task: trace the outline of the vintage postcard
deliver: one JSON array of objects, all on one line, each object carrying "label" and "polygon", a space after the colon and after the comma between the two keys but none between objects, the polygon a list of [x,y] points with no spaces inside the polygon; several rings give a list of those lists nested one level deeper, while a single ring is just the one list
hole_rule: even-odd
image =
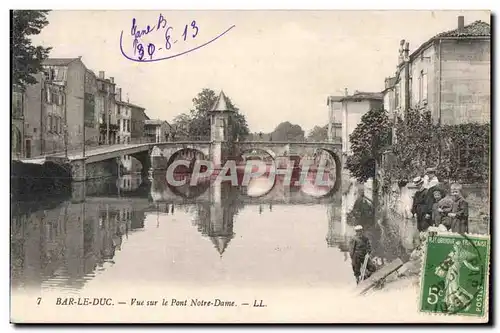
[{"label": "vintage postcard", "polygon": [[490,255],[491,27],[489,11],[179,10],[11,10],[11,128],[10,319],[14,324],[37,323],[487,323],[490,319]]}]

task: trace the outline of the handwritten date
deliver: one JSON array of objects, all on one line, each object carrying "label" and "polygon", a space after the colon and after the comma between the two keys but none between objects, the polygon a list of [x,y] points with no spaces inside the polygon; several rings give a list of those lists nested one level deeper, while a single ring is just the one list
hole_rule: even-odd
[{"label": "handwritten date", "polygon": [[[134,38],[133,43],[134,55],[137,55],[139,61],[145,60],[146,52],[150,60],[152,59],[156,51],[165,48],[166,50],[170,50],[173,44],[177,43],[178,39],[172,40],[172,34],[175,27],[168,26],[167,21],[161,13],[158,18],[158,22],[154,25],[147,25],[145,29],[139,29],[135,18],[132,19],[132,24],[130,32]],[[164,43],[158,49],[154,43],[149,43],[145,46],[140,42],[140,38],[149,34],[155,31],[159,31],[164,30]],[[181,37],[184,42],[190,38],[196,38],[200,29],[194,19],[189,25],[185,24]]]}]

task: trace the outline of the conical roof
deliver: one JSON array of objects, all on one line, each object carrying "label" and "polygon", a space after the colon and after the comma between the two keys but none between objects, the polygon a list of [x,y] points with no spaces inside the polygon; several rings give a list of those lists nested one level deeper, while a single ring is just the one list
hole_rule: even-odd
[{"label": "conical roof", "polygon": [[212,236],[210,238],[214,246],[221,256],[224,252],[228,245],[231,240],[232,237],[228,236]]},{"label": "conical roof", "polygon": [[211,111],[214,112],[229,112],[232,111],[228,109],[227,102],[227,98],[222,90],[221,91]]}]

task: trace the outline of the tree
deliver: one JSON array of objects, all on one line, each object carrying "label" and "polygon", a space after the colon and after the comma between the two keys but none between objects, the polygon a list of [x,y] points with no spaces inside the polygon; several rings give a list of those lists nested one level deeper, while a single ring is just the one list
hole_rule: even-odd
[{"label": "tree", "polygon": [[287,121],[279,124],[271,134],[272,141],[304,141],[304,132],[299,125],[292,124]]},{"label": "tree", "polygon": [[346,167],[355,178],[360,182],[364,182],[370,178],[375,178],[376,165],[381,162],[382,155],[385,149],[390,143],[392,129],[392,125],[385,110],[381,109],[373,109],[362,116],[361,121],[357,126],[349,137],[351,151],[352,155],[348,156],[346,163]]},{"label": "tree", "polygon": [[[213,90],[204,88],[193,100],[194,108],[191,110],[189,115],[183,114],[177,117],[174,121],[175,126],[186,130],[190,137],[200,140],[210,140],[210,121],[209,112],[216,103],[217,97]],[[239,113],[239,109],[235,107],[229,97],[226,97],[226,104],[229,110],[234,112],[230,114],[228,121],[231,129],[231,132],[228,139],[234,141],[239,140],[243,140],[249,135],[249,130],[247,122],[243,114]]]},{"label": "tree", "polygon": [[315,126],[310,132],[307,138],[308,141],[314,142],[318,142],[327,141],[328,139],[328,125],[320,127],[321,126]]},{"label": "tree", "polygon": [[191,119],[189,115],[185,113],[182,113],[174,118],[173,123],[171,127],[171,136],[172,140],[187,139],[189,135],[189,127]]},{"label": "tree", "polygon": [[407,180],[413,176],[423,174],[426,167],[436,166],[438,159],[438,154],[439,142],[436,133],[437,127],[433,125],[430,111],[424,111],[408,109],[405,114],[405,118],[398,117],[395,126],[395,141],[392,147],[392,152],[396,159],[390,167],[391,177],[398,180]]},{"label": "tree", "polygon": [[17,10],[13,12],[12,48],[13,52],[13,71],[12,76],[14,85],[18,86],[23,92],[28,84],[36,84],[37,80],[34,75],[42,71],[42,63],[47,57],[52,47],[33,46],[29,36],[38,35],[41,31],[48,23],[46,17],[49,11],[47,10]]}]

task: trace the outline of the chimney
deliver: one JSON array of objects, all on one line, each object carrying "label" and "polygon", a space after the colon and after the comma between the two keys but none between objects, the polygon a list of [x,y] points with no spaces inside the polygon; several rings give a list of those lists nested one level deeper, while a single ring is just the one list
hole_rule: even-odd
[{"label": "chimney", "polygon": [[407,61],[409,60],[409,42],[407,42],[405,43],[404,54],[404,60]]},{"label": "chimney", "polygon": [[112,83],[114,83],[114,77],[110,77],[111,84]]},{"label": "chimney", "polygon": [[404,59],[403,55],[404,51],[404,47],[405,41],[403,38],[400,42],[399,55],[398,59],[398,63],[404,62],[403,61]]},{"label": "chimney", "polygon": [[461,33],[463,32],[464,28],[464,16],[458,16],[458,32]]},{"label": "chimney", "polygon": [[100,79],[104,79],[105,77],[105,71],[99,71],[99,77]]}]

